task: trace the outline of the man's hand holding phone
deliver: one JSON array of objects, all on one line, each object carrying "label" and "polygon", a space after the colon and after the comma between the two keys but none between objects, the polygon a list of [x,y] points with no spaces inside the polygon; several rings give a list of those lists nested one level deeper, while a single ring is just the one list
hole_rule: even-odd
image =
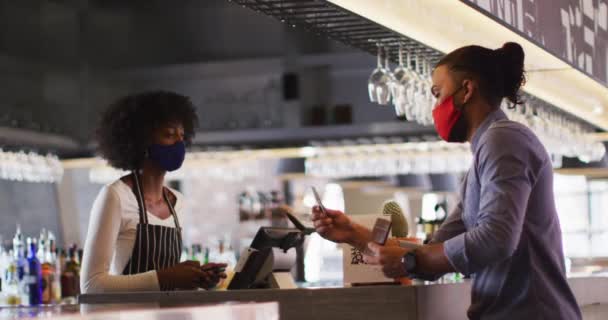
[{"label": "man's hand holding phone", "polygon": [[327,209],[326,208],[324,213],[319,206],[314,206],[312,218],[316,232],[318,233],[324,238],[331,241],[339,243],[350,243],[355,236],[354,225],[350,218],[340,211]]},{"label": "man's hand holding phone", "polygon": [[318,233],[324,238],[331,241],[339,243],[350,243],[354,240],[355,236],[354,224],[349,217],[340,211],[327,209],[321,202],[320,196],[314,187],[311,188],[317,202],[317,206],[313,207],[312,214],[312,219],[316,232]]}]

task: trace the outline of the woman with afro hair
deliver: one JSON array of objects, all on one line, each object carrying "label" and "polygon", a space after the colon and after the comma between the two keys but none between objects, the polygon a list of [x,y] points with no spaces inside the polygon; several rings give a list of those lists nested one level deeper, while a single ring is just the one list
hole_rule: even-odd
[{"label": "woman with afro hair", "polygon": [[202,266],[196,261],[179,262],[182,250],[180,219],[183,208],[183,196],[177,191],[163,185],[166,172],[179,169],[184,161],[186,145],[191,143],[197,124],[197,117],[195,108],[189,98],[172,92],[152,91],[123,97],[115,102],[103,113],[97,132],[99,153],[112,167],[131,173],[103,187],[92,206],[82,265],[81,288],[83,293],[95,293],[209,288],[215,286],[221,278],[225,277],[223,264],[209,264]]}]

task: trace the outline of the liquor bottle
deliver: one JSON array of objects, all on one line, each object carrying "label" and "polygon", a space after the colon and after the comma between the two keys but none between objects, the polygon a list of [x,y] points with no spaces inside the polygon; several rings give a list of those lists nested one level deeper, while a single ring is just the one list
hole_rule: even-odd
[{"label": "liquor bottle", "polygon": [[67,254],[65,250],[66,249],[61,249],[60,253],[58,259],[59,257],[59,265],[61,266],[61,270],[64,271],[66,266],[67,260]]},{"label": "liquor bottle", "polygon": [[62,298],[61,281],[61,276],[64,265],[61,263],[66,260],[60,258],[59,251],[55,243],[55,239],[51,244],[51,249],[53,257],[53,261],[55,262],[55,275],[53,284],[53,288],[54,300],[56,303],[60,303]]},{"label": "liquor bottle", "polygon": [[20,296],[16,299],[20,305],[21,304],[25,305],[29,300],[27,282],[26,284],[25,277],[28,270],[28,265],[26,257],[26,249],[23,235],[19,224],[17,223],[16,232],[13,238],[13,260],[15,271],[15,279],[13,280],[17,282],[17,289],[14,291]]},{"label": "liquor bottle", "polygon": [[2,246],[2,240],[1,242],[2,237],[0,235],[0,298],[0,303],[1,305],[4,301],[3,288],[4,280],[5,282],[4,277],[6,273],[8,266],[9,261],[6,256],[6,252]]},{"label": "liquor bottle", "polygon": [[36,239],[27,238],[27,243],[29,248],[27,261],[28,269],[25,279],[27,285],[29,301],[29,305],[32,306],[40,305],[42,302],[42,288],[43,290],[42,280],[41,265],[36,255],[37,251],[37,246]]},{"label": "liquor bottle", "polygon": [[79,272],[80,270],[76,255],[77,255],[75,245],[69,249],[68,254],[68,258],[65,264],[65,267],[62,273],[61,277],[62,299],[75,300],[75,298],[79,293]]},{"label": "liquor bottle", "polygon": [[54,257],[51,251],[51,242],[55,241],[45,235],[45,245],[42,251],[39,248],[39,257],[42,263],[42,281],[43,285],[42,302],[45,304],[51,304],[56,302],[54,289],[56,280],[56,274]]},{"label": "liquor bottle", "polygon": [[192,247],[192,251],[191,260],[201,262],[201,263],[203,262],[202,251],[202,246],[199,244],[193,244]]},{"label": "liquor bottle", "polygon": [[38,239],[37,248],[38,249],[36,254],[38,259],[42,262],[43,258],[44,258],[47,241],[47,232],[45,228],[42,228],[40,235]]},{"label": "liquor bottle", "polygon": [[7,305],[16,306],[21,304],[21,299],[22,295],[20,291],[21,289],[21,282],[19,279],[17,268],[17,261],[15,258],[15,256],[11,250],[8,255],[9,259],[5,275],[5,285],[4,289],[5,299]]},{"label": "liquor bottle", "polygon": [[0,305],[5,305],[6,303],[5,294],[6,288],[6,283],[4,278],[7,273],[9,263],[10,261],[8,256],[7,258],[7,254],[2,245],[2,236],[0,236]]},{"label": "liquor bottle", "polygon": [[180,263],[183,262],[187,261],[189,257],[189,251],[187,247],[183,247],[182,250],[182,252],[180,258]]},{"label": "liquor bottle", "polygon": [[225,245],[225,240],[220,240],[219,245],[219,253],[215,261],[212,262],[222,263],[226,263],[227,264],[227,268],[233,268],[236,264],[236,260],[234,252],[231,246],[230,245],[227,251]]},{"label": "liquor bottle", "polygon": [[82,249],[78,249],[76,244],[75,243],[73,247],[75,251],[70,266],[75,276],[73,285],[76,293],[76,296],[80,294],[80,272],[81,266],[80,261],[81,263],[83,255],[83,251]]},{"label": "liquor bottle", "polygon": [[25,246],[23,237],[20,226],[18,223],[15,235],[13,239],[13,250],[14,258],[16,263],[17,273],[19,281],[23,281],[22,280],[25,274],[25,267],[26,263],[25,256]]}]

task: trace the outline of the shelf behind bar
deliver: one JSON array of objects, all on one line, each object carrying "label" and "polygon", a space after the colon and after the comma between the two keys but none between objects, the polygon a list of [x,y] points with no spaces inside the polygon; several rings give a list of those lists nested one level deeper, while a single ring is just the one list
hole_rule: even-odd
[{"label": "shelf behind bar", "polygon": [[397,137],[404,138],[404,141],[412,137],[422,138],[423,136],[425,140],[437,140],[436,134],[432,126],[422,126],[417,124],[406,122],[396,122],[385,122],[368,124],[323,126],[313,127],[262,129],[233,130],[227,131],[216,131],[198,132],[193,141],[193,145],[198,146],[241,145],[264,145],[268,144],[277,145],[303,146],[308,144],[313,141],[320,141],[382,137],[392,138]]}]

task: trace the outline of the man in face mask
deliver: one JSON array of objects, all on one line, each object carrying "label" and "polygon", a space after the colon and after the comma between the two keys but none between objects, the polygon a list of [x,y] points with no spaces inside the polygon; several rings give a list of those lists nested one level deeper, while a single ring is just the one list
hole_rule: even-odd
[{"label": "man in face mask", "polygon": [[581,319],[580,310],[566,280],[561,233],[553,196],[552,162],[541,142],[529,128],[509,120],[499,107],[504,97],[514,104],[521,103],[518,92],[524,81],[523,72],[524,52],[518,44],[508,43],[499,49],[493,50],[477,46],[462,47],[449,54],[440,61],[433,73],[433,93],[438,102],[432,113],[439,137],[449,142],[470,142],[474,160],[472,166],[464,178],[458,204],[427,245],[414,249],[393,240],[382,246],[371,242],[371,230],[353,222],[343,212],[313,208],[313,220],[318,233],[329,240],[347,243],[362,250],[368,247],[372,253],[364,258],[368,263],[382,265],[385,276],[433,279],[452,271],[474,276],[468,317],[474,319]]},{"label": "man in face mask", "polygon": [[[441,138],[448,142],[465,142],[467,139],[467,123],[466,118],[464,115],[464,102],[460,103],[458,107],[455,101],[457,98],[456,96],[459,92],[464,91],[466,96],[466,84],[463,80],[463,84],[458,87],[455,92],[441,101],[433,110],[433,117],[436,130]],[[438,87],[434,86],[432,88],[433,94],[438,100],[441,93],[435,92],[436,88]],[[436,74],[441,74],[442,67]]]}]

